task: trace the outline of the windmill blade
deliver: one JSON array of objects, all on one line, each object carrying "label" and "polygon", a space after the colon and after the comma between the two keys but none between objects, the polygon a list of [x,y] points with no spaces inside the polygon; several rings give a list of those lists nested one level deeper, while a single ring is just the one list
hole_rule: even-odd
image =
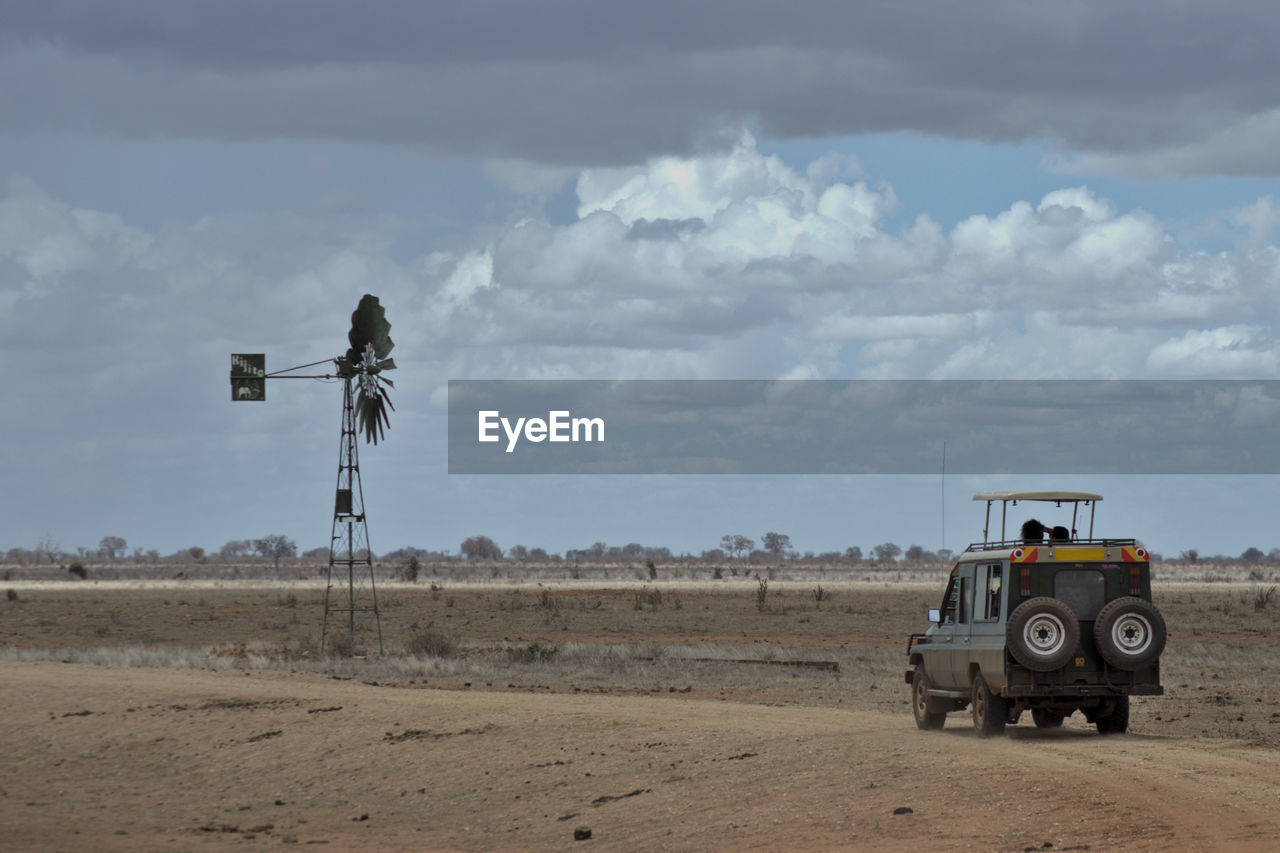
[{"label": "windmill blade", "polygon": [[355,407],[359,430],[363,432],[367,442],[377,444],[380,438],[385,437],[385,429],[389,427],[389,417],[388,410],[394,411],[394,407],[384,389],[375,381],[372,385],[372,391],[367,391],[363,382],[355,400]]},{"label": "windmill blade", "polygon": [[[366,347],[371,345],[377,360],[387,359],[394,345],[389,333],[392,325],[385,319],[385,310],[377,297],[365,293],[352,315],[352,326],[348,336],[351,347],[348,351],[347,358],[352,364],[362,364]],[[392,369],[394,366],[393,362],[391,366],[382,369]]]}]

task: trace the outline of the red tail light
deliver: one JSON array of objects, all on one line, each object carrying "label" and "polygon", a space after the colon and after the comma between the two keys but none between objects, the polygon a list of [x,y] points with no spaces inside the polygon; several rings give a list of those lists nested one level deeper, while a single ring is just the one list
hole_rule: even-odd
[{"label": "red tail light", "polygon": [[1031,592],[1031,571],[1029,567],[1023,567],[1020,571],[1020,594],[1024,597],[1029,597]]},{"label": "red tail light", "polygon": [[1129,594],[1132,596],[1138,596],[1141,592],[1141,569],[1137,566],[1131,566],[1129,574]]}]

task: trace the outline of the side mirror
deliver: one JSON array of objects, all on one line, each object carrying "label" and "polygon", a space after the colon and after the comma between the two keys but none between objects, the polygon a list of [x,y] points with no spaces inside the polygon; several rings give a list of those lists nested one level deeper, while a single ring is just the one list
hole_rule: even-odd
[{"label": "side mirror", "polygon": [[939,609],[932,609],[932,608],[927,611],[927,617],[930,622],[936,624],[941,622],[941,614]]}]

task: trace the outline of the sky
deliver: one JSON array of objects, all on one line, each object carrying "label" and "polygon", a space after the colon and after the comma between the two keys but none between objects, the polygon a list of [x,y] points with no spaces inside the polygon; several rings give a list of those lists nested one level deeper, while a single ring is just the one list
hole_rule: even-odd
[{"label": "sky", "polygon": [[70,551],[110,535],[161,553],[283,532],[305,549],[327,545],[336,472],[342,386],[321,381],[271,382],[265,403],[230,402],[229,353],[265,352],[269,371],[342,355],[351,313],[363,292],[380,296],[396,340],[395,408],[385,442],[360,449],[372,548],[454,549],[471,534],[553,551],[632,541],[697,553],[732,533],[786,532],[801,553],[893,542],[958,549],[981,535],[977,490],[1062,487],[1101,492],[1100,531],[1143,539],[1156,552],[1228,553],[1280,546],[1272,519],[1280,492],[1276,476],[784,476],[461,476],[447,473],[445,407],[449,379],[1272,379],[1280,365],[1280,55],[1280,15],[1271,3],[1111,2],[705,2],[310,0],[120,0],[110,3],[0,1],[0,366],[11,384],[0,418],[6,488],[0,496],[0,550],[51,540]]}]

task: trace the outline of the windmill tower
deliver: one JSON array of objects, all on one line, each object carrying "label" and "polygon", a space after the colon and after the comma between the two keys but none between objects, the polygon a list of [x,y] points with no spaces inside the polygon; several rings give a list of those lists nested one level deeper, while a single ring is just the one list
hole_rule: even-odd
[{"label": "windmill tower", "polygon": [[385,389],[395,385],[382,374],[397,367],[389,354],[395,346],[389,335],[391,326],[377,297],[365,294],[353,313],[347,353],[332,360],[336,374],[304,375],[294,372],[326,362],[318,362],[267,374],[264,354],[232,354],[232,400],[265,400],[265,380],[269,378],[340,379],[343,386],[343,400],[337,481],[333,511],[320,651],[349,655],[355,652],[357,635],[376,632],[379,654],[383,651],[382,636],[358,455],[358,434],[363,431],[366,441],[376,444],[389,424],[388,410],[395,410]]}]

